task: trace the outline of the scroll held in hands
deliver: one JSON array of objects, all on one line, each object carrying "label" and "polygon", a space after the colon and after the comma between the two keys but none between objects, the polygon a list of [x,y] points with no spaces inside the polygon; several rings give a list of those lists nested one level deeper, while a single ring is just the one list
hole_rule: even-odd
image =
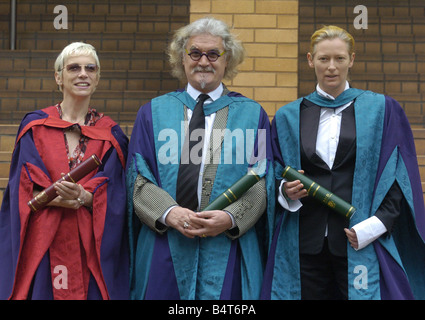
[{"label": "scroll held in hands", "polygon": [[256,174],[253,170],[251,170],[242,177],[231,186],[224,192],[202,210],[204,211],[215,210],[221,210],[237,200],[256,183],[260,180],[260,176]]},{"label": "scroll held in hands", "polygon": [[286,166],[283,172],[282,177],[289,181],[300,180],[304,187],[307,191],[309,196],[313,197],[315,199],[333,210],[349,219],[352,217],[356,210],[356,208],[349,203],[340,198],[333,193],[318,184],[303,174],[289,166]]},{"label": "scroll held in hands", "polygon": [[40,209],[44,207],[57,196],[56,192],[54,188],[54,184],[58,182],[65,181],[72,182],[76,183],[88,174],[97,168],[101,163],[100,159],[94,154],[93,154],[79,165],[54,183],[42,191],[38,194],[32,199],[28,202],[28,206],[35,212]]}]

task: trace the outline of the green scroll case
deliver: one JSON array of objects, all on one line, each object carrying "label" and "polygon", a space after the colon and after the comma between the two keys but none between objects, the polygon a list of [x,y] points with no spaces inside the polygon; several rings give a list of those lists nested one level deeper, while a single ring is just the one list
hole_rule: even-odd
[{"label": "green scroll case", "polygon": [[221,210],[237,200],[256,183],[261,179],[252,169],[249,172],[237,181],[230,187],[213,201],[209,205],[203,209],[203,211],[216,210]]},{"label": "green scroll case", "polygon": [[304,187],[307,191],[308,195],[312,197],[321,203],[327,206],[338,213],[349,219],[352,217],[356,210],[356,208],[349,203],[340,198],[333,193],[318,184],[303,174],[289,166],[286,166],[283,172],[282,177],[289,181],[300,180]]}]

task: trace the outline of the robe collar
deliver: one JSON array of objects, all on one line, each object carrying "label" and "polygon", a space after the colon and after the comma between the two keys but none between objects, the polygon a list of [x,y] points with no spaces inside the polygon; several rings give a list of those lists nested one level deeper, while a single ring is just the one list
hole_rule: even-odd
[{"label": "robe collar", "polygon": [[[228,94],[229,90],[223,85],[223,95],[218,99],[208,104],[204,104],[204,112],[205,116],[207,116],[218,111],[219,110],[229,105],[233,100]],[[186,106],[193,111],[196,104],[196,100],[194,100],[186,90],[182,91],[178,91],[171,93],[173,95],[179,100]]]},{"label": "robe collar", "polygon": [[340,94],[337,98],[333,100],[325,97],[321,95],[316,91],[308,95],[305,99],[321,107],[336,108],[344,105],[354,100],[359,96],[365,92],[365,91],[358,89],[353,88],[349,88]]}]

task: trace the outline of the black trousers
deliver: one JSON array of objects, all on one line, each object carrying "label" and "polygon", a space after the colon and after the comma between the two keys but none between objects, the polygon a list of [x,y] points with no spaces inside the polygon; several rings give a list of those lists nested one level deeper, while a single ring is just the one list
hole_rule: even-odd
[{"label": "black trousers", "polygon": [[300,254],[301,289],[301,298],[304,300],[344,300],[348,299],[348,282],[347,257],[341,257],[333,255],[329,250],[326,238],[321,252],[315,255],[305,254]]}]

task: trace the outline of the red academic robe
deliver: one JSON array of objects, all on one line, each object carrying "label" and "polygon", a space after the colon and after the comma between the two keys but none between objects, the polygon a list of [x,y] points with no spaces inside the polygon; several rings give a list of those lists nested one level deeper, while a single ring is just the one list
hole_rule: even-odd
[{"label": "red academic robe", "polygon": [[[19,196],[18,207],[20,227],[19,232],[19,251],[11,260],[17,259],[13,285],[9,299],[27,299],[30,289],[43,258],[48,254],[53,294],[53,299],[87,299],[90,278],[93,277],[102,299],[111,299],[111,294],[108,286],[117,288],[121,285],[112,285],[114,274],[105,275],[102,265],[116,274],[118,265],[127,261],[103,261],[107,259],[115,259],[119,256],[126,259],[126,253],[118,254],[111,252],[102,245],[105,232],[108,220],[107,215],[115,215],[111,221],[115,224],[119,219],[122,229],[116,232],[117,242],[125,241],[125,200],[121,201],[121,206],[111,205],[112,200],[110,196],[113,188],[125,190],[124,170],[125,166],[125,150],[127,146],[127,138],[121,133],[117,141],[116,123],[108,117],[103,117],[96,122],[95,126],[81,126],[82,134],[90,138],[85,153],[85,159],[95,154],[104,162],[101,167],[90,173],[79,182],[85,189],[93,194],[93,211],[83,206],[76,210],[57,207],[46,207],[34,213],[27,205],[28,200],[32,198],[34,186],[47,187],[60,178],[62,173],[69,172],[68,160],[63,132],[63,128],[69,127],[71,124],[60,119],[56,107],[50,107],[40,111],[48,115],[22,124],[18,134],[14,153],[21,153],[21,157],[27,157],[27,161],[22,161],[22,166],[12,169],[17,170],[14,178],[19,177]],[[31,144],[31,137],[37,154],[26,156],[22,141]],[[117,178],[122,183],[109,183],[112,178],[109,173]],[[121,250],[127,246],[123,245],[115,248]],[[36,162],[30,159],[36,157]],[[115,159],[115,166],[111,165]],[[125,279],[125,275],[118,278]],[[125,294],[118,298],[125,298]]]}]

